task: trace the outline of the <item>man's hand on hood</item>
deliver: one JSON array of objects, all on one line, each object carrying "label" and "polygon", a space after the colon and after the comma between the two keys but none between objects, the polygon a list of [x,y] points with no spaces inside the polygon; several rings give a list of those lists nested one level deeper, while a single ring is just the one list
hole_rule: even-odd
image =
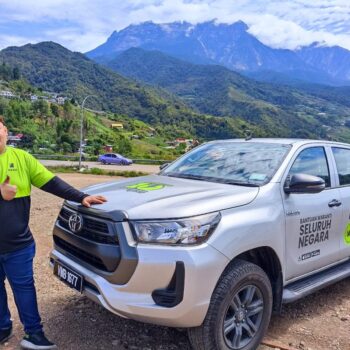
[{"label": "man's hand on hood", "polygon": [[97,195],[95,196],[91,195],[86,197],[82,200],[82,205],[86,207],[90,207],[93,204],[102,204],[108,201],[107,200],[104,196]]}]

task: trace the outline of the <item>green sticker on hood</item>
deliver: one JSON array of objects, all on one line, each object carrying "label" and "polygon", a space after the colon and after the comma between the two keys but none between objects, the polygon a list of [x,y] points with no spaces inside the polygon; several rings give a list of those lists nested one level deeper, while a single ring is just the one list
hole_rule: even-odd
[{"label": "green sticker on hood", "polygon": [[350,223],[348,223],[344,232],[344,240],[345,244],[350,245]]},{"label": "green sticker on hood", "polygon": [[160,190],[169,185],[162,184],[158,183],[146,182],[140,182],[142,183],[138,183],[126,186],[126,189],[129,191],[133,191],[142,193],[151,191]]}]

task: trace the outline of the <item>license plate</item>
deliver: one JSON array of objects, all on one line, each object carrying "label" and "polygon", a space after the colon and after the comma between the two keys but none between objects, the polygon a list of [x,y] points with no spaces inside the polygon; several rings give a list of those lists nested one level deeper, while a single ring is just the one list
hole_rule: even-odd
[{"label": "license plate", "polygon": [[54,265],[54,274],[62,281],[70,287],[77,290],[77,291],[82,292],[83,288],[83,277],[77,273],[73,270],[62,264],[61,263],[56,261]]}]

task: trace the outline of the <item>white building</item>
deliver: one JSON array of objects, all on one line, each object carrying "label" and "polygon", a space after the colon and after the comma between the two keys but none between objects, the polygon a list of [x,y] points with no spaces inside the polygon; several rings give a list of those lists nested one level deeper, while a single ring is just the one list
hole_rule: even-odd
[{"label": "white building", "polygon": [[65,97],[57,97],[56,100],[59,105],[63,105],[66,99]]},{"label": "white building", "polygon": [[7,98],[12,98],[17,97],[10,91],[2,90],[4,91],[0,91],[0,96]]}]

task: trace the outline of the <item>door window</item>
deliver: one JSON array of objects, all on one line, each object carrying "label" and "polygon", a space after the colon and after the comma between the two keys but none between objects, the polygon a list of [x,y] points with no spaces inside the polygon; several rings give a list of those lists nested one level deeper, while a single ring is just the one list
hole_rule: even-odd
[{"label": "door window", "polygon": [[323,147],[312,147],[303,150],[297,157],[292,166],[289,173],[290,176],[299,173],[307,174],[320,177],[325,181],[326,187],[330,187],[330,177],[328,165],[325,152]]},{"label": "door window", "polygon": [[348,149],[342,148],[332,147],[332,149],[336,164],[339,179],[339,183],[341,186],[350,185],[350,150]]}]

